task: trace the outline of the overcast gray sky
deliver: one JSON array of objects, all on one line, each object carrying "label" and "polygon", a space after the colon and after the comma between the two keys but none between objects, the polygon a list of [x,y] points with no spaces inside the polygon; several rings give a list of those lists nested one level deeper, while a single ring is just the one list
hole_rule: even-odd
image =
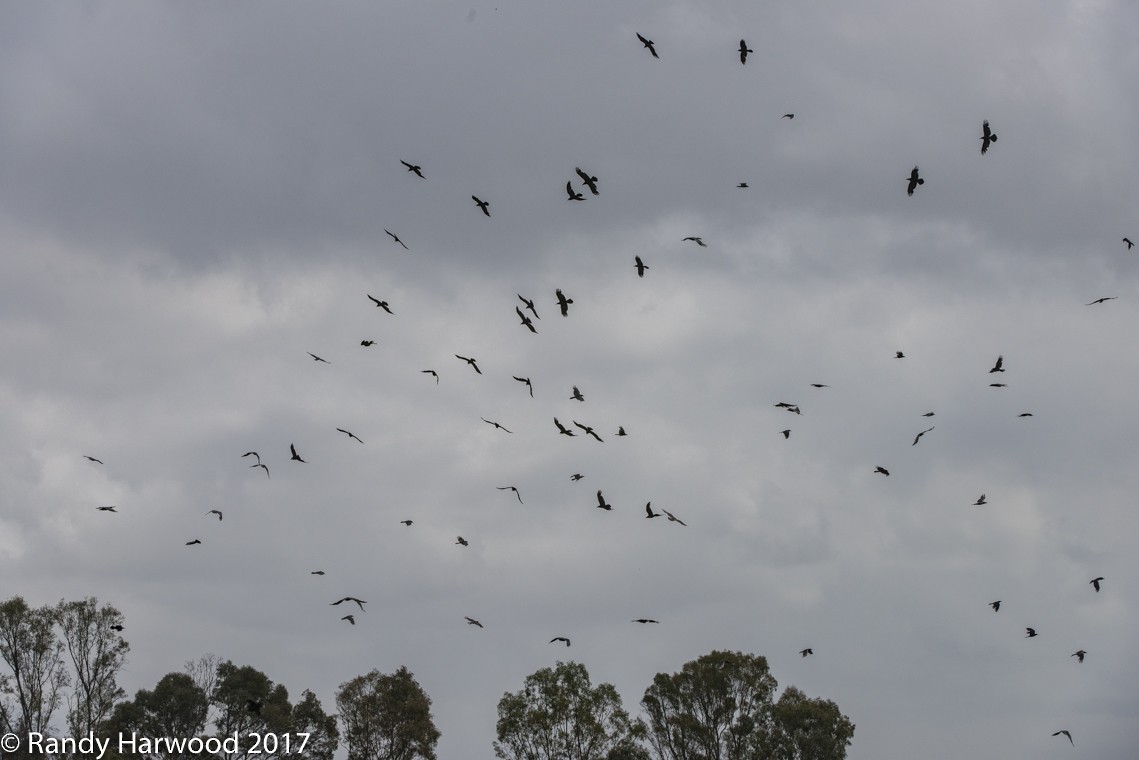
[{"label": "overcast gray sky", "polygon": [[[261,669],[295,695],[311,687],[331,712],[337,685],[363,672],[409,667],[434,701],[440,758],[491,758],[497,700],[535,670],[572,658],[617,687],[634,716],[651,678],[719,647],[765,655],[777,681],[835,701],[857,726],[849,758],[1133,757],[1139,742],[1139,599],[1137,426],[1139,254],[1135,180],[1139,166],[1139,5],[1112,1],[804,2],[282,2],[5,3],[0,10],[0,598],[20,594],[36,605],[93,595],[125,612],[132,652],[122,682],[131,694],[208,651]],[[568,201],[577,166],[598,177],[599,195]],[[351,627],[329,603],[348,594],[369,601]],[[537,335],[518,323],[519,294],[535,300]],[[646,501],[688,524],[644,519]],[[907,198],[906,179],[916,163],[927,182]],[[554,305],[557,288],[575,301],[564,319]],[[1000,138],[981,156],[983,119]],[[258,450],[271,478],[239,455]],[[741,66],[739,38],[755,50]],[[476,357],[481,376],[454,356]],[[559,436],[554,416],[579,434]],[[598,488],[615,509],[596,509]],[[592,425],[604,443],[571,426]]]}]

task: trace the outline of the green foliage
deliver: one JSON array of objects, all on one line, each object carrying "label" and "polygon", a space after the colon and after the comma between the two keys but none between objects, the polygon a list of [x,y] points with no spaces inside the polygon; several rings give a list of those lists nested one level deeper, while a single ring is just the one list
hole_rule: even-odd
[{"label": "green foliage", "polygon": [[122,613],[108,605],[99,608],[96,598],[92,597],[82,601],[67,602],[62,599],[54,610],[72,666],[74,688],[69,697],[68,727],[72,736],[82,736],[93,730],[109,716],[116,702],[125,697],[125,693],[117,684],[117,676],[125,664],[129,645],[112,626],[122,626],[124,621]]},{"label": "green foliage", "polygon": [[17,596],[0,604],[0,657],[10,672],[0,679],[0,694],[4,695],[0,715],[4,730],[24,734],[33,731],[49,733],[51,718],[60,704],[69,679],[62,653],[63,645],[56,634],[57,610],[51,607],[30,608],[22,597]]},{"label": "green foliage", "polygon": [[[292,723],[292,707],[289,702],[287,689],[282,685],[276,684],[264,673],[251,666],[237,666],[227,659],[218,665],[214,688],[209,701],[217,710],[214,720],[215,735],[221,738],[232,736],[235,732],[244,737],[253,732],[260,734],[271,733],[282,734],[290,731]],[[254,746],[249,742],[242,742],[241,749],[246,750]],[[255,702],[260,708],[250,710],[250,702]],[[228,758],[245,756],[243,752],[237,755],[226,754]],[[280,745],[279,750],[284,753],[284,747]]]},{"label": "green foliage", "polygon": [[440,736],[430,712],[431,701],[406,667],[401,667],[395,674],[385,675],[376,670],[341,684],[336,696],[339,717],[344,729],[342,738],[347,747],[349,760],[411,760],[415,758],[435,760],[435,747]]},{"label": "green foliage", "polygon": [[289,757],[298,760],[331,760],[338,745],[340,736],[336,716],[326,714],[315,694],[308,690],[304,690],[301,701],[294,705],[292,713],[292,732],[297,733],[310,733],[309,739],[303,753],[295,753]]},{"label": "green foliage", "polygon": [[[171,672],[162,678],[153,691],[138,690],[133,701],[122,702],[116,705],[109,718],[103,725],[101,733],[104,737],[113,737],[135,733],[143,737],[189,738],[202,735],[206,722],[209,703],[207,696],[188,674]],[[116,748],[115,742],[111,741],[112,750]]]},{"label": "green foliage", "polygon": [[555,668],[544,668],[528,676],[521,691],[515,694],[505,693],[498,705],[497,740],[494,744],[496,756],[505,760],[638,760],[648,756],[636,742],[643,730],[630,719],[615,688],[606,682],[592,688],[587,670],[583,664],[558,662]]},{"label": "green foliage", "polygon": [[767,756],[773,760],[841,760],[845,757],[846,749],[851,743],[855,727],[832,700],[808,699],[805,694],[794,686],[789,686],[784,692],[774,707],[776,729],[773,733]]}]

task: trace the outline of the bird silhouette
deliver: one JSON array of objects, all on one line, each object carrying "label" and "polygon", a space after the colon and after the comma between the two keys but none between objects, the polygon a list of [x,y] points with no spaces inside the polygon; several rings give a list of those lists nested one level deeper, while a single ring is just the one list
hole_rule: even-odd
[{"label": "bird silhouette", "polygon": [[649,268],[648,266],[644,264],[640,256],[635,256],[635,268],[637,271],[638,276],[643,278],[645,270]]},{"label": "bird silhouette", "polygon": [[484,627],[481,622],[473,618],[465,616],[465,619],[469,625],[478,626],[476,627],[482,628]]},{"label": "bird silhouette", "polygon": [[991,132],[989,123],[986,119],[982,124],[983,134],[980,139],[982,140],[981,153],[982,155],[986,154],[990,146],[990,143],[994,143],[998,140],[996,133]]},{"label": "bird silhouette", "polygon": [[84,458],[94,463],[104,464],[102,460],[96,458],[88,455],[83,455]]},{"label": "bird silhouette", "polygon": [[395,234],[385,228],[385,232],[396,242],[409,251],[409,249],[403,241]]},{"label": "bird silhouette", "polygon": [[336,606],[345,602],[351,602],[356,603],[361,611],[365,611],[363,605],[367,603],[366,601],[350,596],[346,596],[330,604],[330,606]]},{"label": "bird silhouette", "polygon": [[700,236],[691,236],[683,239],[683,241],[691,241],[696,243],[700,247],[707,247],[707,245]]},{"label": "bird silhouette", "polygon": [[746,65],[746,59],[748,54],[754,52],[753,50],[747,47],[745,40],[741,39],[739,45],[739,55],[741,63]]},{"label": "bird silhouette", "polygon": [[936,415],[933,411],[925,413],[921,416],[926,417],[931,417]]},{"label": "bird silhouette", "polygon": [[315,575],[322,576],[326,574],[325,571],[321,570],[316,570],[318,571],[311,571],[310,574]]},{"label": "bird silhouette", "polygon": [[890,473],[885,467],[877,466],[874,471],[875,473],[879,473],[884,475],[888,477]]},{"label": "bird silhouette", "polygon": [[572,481],[578,481],[584,478],[584,474],[576,473],[570,476],[570,477]]},{"label": "bird silhouette", "polygon": [[124,630],[124,626],[120,624],[114,624],[109,626],[109,628],[116,631],[117,632],[121,632]]},{"label": "bird silhouette", "polygon": [[585,400],[578,387],[575,384],[572,388],[572,394],[569,400],[575,400],[583,402]]},{"label": "bird silhouette", "polygon": [[654,58],[659,58],[653,41],[647,39],[639,33],[636,33],[637,38],[641,41],[644,47],[648,49]]},{"label": "bird silhouette", "polygon": [[588,187],[593,195],[600,195],[596,184],[599,178],[590,175],[582,170],[581,168],[575,167],[575,171],[582,181],[584,186]]},{"label": "bird silhouette", "polygon": [[623,437],[627,435],[627,434],[623,426],[619,426],[618,430],[615,434],[619,437]]},{"label": "bird silhouette", "polygon": [[571,437],[575,435],[574,432],[568,429],[560,423],[555,416],[554,422],[560,433]]},{"label": "bird silhouette", "polygon": [[508,486],[504,487],[496,487],[497,490],[508,490],[512,491],[517,498],[520,504],[523,503],[518,488],[514,486]]},{"label": "bird silhouette", "polygon": [[900,359],[905,358],[904,352],[900,351],[896,351],[895,356],[895,358]]},{"label": "bird silhouette", "polygon": [[584,425],[576,421],[572,421],[575,426],[583,430],[586,434],[591,436],[595,438],[598,442],[603,442],[603,439],[596,433],[592,427]]},{"label": "bird silhouette", "polygon": [[195,539],[185,543],[186,546],[196,545],[200,545],[202,543],[200,539]]},{"label": "bird silhouette", "polygon": [[401,163],[406,167],[407,167],[408,171],[412,172],[421,178],[425,178],[421,170],[421,166],[412,164],[406,161],[400,160]]},{"label": "bird silhouette", "polygon": [[781,118],[792,120],[796,117],[794,113],[785,113]]},{"label": "bird silhouette", "polygon": [[932,431],[935,428],[931,426],[931,427],[920,432],[916,435],[911,446],[916,445],[919,440],[928,432]]},{"label": "bird silhouette", "polygon": [[1084,305],[1094,305],[1104,303],[1110,300],[1115,300],[1119,297],[1102,297]]},{"label": "bird silhouette", "polygon": [[989,385],[990,387],[1001,388],[1007,387],[1007,383],[990,383]]},{"label": "bird silhouette", "polygon": [[1083,663],[1085,657],[1087,653],[1086,650],[1081,649],[1069,656],[1077,657],[1078,663]]},{"label": "bird silhouette", "polygon": [[391,310],[387,301],[382,301],[368,294],[367,297],[374,303],[376,307],[381,308],[389,314],[394,314]]},{"label": "bird silhouette", "polygon": [[260,462],[254,465],[250,466],[256,468],[258,467],[261,468],[266,472],[267,478],[271,479],[269,468],[264,464]]},{"label": "bird silhouette", "polygon": [[508,433],[514,432],[509,430],[497,422],[489,420],[479,417],[485,422],[493,426],[497,429],[500,429]]},{"label": "bird silhouette", "polygon": [[1003,355],[1000,355],[996,361],[995,365],[989,371],[990,374],[1000,372],[1004,372],[1003,365]]},{"label": "bird silhouette", "polygon": [[1134,244],[1133,243],[1130,239],[1125,237],[1121,240],[1126,244],[1128,251],[1132,248]]},{"label": "bird silhouette", "polygon": [[1100,589],[1100,582],[1104,580],[1104,577],[1100,576],[1095,578],[1089,582],[1094,588],[1095,592],[1099,593]]},{"label": "bird silhouette", "polygon": [[439,382],[439,376],[437,372],[431,369],[420,370],[421,373],[428,374],[434,377],[438,385]]},{"label": "bird silhouette", "polygon": [[1028,412],[1024,412],[1017,415],[1018,418],[1030,417],[1034,416],[1033,414]]},{"label": "bird silhouette", "polygon": [[572,186],[572,181],[567,181],[566,186],[566,191],[568,196],[568,200],[573,201],[584,201],[585,199],[584,195],[574,190]]},{"label": "bird silhouette", "polygon": [[571,644],[569,638],[565,637],[559,637],[552,638],[549,643],[564,642],[568,648]]},{"label": "bird silhouette", "polygon": [[526,307],[530,311],[531,311],[536,319],[540,319],[535,307],[533,300],[527,299],[522,296],[518,293],[518,297]]},{"label": "bird silhouette", "polygon": [[118,513],[115,505],[109,506],[102,506],[95,508],[99,511],[111,512]]},{"label": "bird silhouette", "polygon": [[457,537],[456,545],[469,546],[469,542],[461,536]]},{"label": "bird silhouette", "polygon": [[785,440],[789,439],[791,433],[791,429],[786,429],[779,432],[784,436]]},{"label": "bird silhouette", "polygon": [[290,444],[291,456],[291,461],[297,461],[302,463],[306,463],[306,460],[302,459],[297,452],[294,444]]},{"label": "bird silhouette", "polygon": [[811,387],[819,389],[824,388],[828,388],[831,386],[824,384],[814,383],[810,383]]},{"label": "bird silhouette", "polygon": [[1026,638],[1036,637],[1038,635],[1035,629],[1031,627],[1026,627]]},{"label": "bird silhouette", "polygon": [[317,362],[330,363],[325,359],[310,352],[305,352]]},{"label": "bird silhouette", "polygon": [[373,340],[369,340],[365,339],[360,342],[360,345],[364,347],[371,347],[376,342]]},{"label": "bird silhouette", "polygon": [[675,522],[683,526],[687,525],[681,520],[673,515],[670,511],[662,509],[663,514],[667,517],[669,522]]},{"label": "bird silhouette", "polygon": [[212,514],[216,514],[219,522],[223,520],[223,514],[220,510],[212,509],[207,512],[206,515]]},{"label": "bird silhouette", "polygon": [[488,202],[483,201],[476,196],[472,195],[471,197],[483,212],[485,216],[490,217],[491,215],[488,208],[489,204]]},{"label": "bird silhouette", "polygon": [[1054,732],[1051,736],[1056,736],[1063,735],[1070,739],[1069,740],[1072,746],[1074,746],[1074,742],[1069,731],[1067,730],[1059,730],[1061,731]]},{"label": "bird silhouette", "polygon": [[529,377],[524,377],[512,376],[514,380],[524,383],[528,388],[530,397],[533,398],[533,389],[531,381]]},{"label": "bird silhouette", "polygon": [[979,506],[987,504],[986,498],[986,494],[981,494],[980,496],[974,504],[974,506]]},{"label": "bird silhouette", "polygon": [[912,196],[918,185],[923,185],[925,180],[918,176],[919,170],[916,164],[908,178],[907,195]]},{"label": "bird silhouette", "polygon": [[813,648],[804,648],[806,649],[800,650],[799,654],[804,658],[808,656],[813,654]]},{"label": "bird silhouette", "polygon": [[405,525],[406,526],[410,526],[413,524],[413,520],[407,519],[403,520],[401,520],[400,523]]},{"label": "bird silhouette", "polygon": [[347,614],[340,619],[343,620],[347,620],[350,624],[354,626],[356,624],[354,614]]},{"label": "bird silhouette", "polygon": [[660,622],[654,619],[649,619],[641,618],[639,619],[635,619],[630,622],[633,622],[643,624],[657,624]]},{"label": "bird silhouette", "polygon": [[363,444],[363,441],[354,434],[349,431],[345,429],[340,428],[336,428],[336,430],[348,436],[349,438],[357,440],[359,443]]},{"label": "bird silhouette", "polygon": [[994,612],[998,612],[1002,603],[1000,599],[995,601],[988,604],[993,610]]},{"label": "bird silhouette", "polygon": [[520,308],[516,307],[516,312],[521,321],[521,325],[527,327],[531,332],[536,334],[537,331],[531,319],[522,312]]},{"label": "bird silhouette", "polygon": [[653,512],[651,508],[651,502],[647,502],[645,506],[646,514],[646,518],[649,519],[661,516],[661,513]]},{"label": "bird silhouette", "polygon": [[605,501],[601,490],[597,490],[597,497],[598,503],[597,508],[603,509],[607,511],[612,511],[613,507]]},{"label": "bird silhouette", "polygon": [[574,303],[573,299],[566,298],[561,289],[557,289],[556,292],[557,302],[556,302],[559,307],[563,317],[568,317],[568,305]]},{"label": "bird silhouette", "polygon": [[468,363],[478,374],[482,374],[481,371],[477,365],[475,359],[455,355],[455,357]]}]

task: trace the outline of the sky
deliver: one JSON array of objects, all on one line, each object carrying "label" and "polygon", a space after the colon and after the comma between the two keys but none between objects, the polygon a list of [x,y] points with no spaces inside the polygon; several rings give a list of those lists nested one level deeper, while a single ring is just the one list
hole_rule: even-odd
[{"label": "sky", "polygon": [[[295,696],[310,688],[332,712],[337,686],[359,674],[408,667],[432,699],[441,758],[492,759],[497,701],[535,671],[571,659],[619,690],[632,716],[652,678],[718,648],[764,655],[777,682],[835,702],[857,726],[848,758],[1133,757],[1139,742],[1139,513],[1135,510],[1139,295],[1139,221],[1135,190],[1139,167],[1139,5],[1108,0],[699,2],[110,2],[3,4],[0,14],[0,594],[37,605],[92,596],[123,611],[131,653],[119,682],[132,694],[207,653],[259,668]],[[349,594],[368,601],[351,626],[333,601]],[[519,321],[520,296],[535,301],[534,334]],[[598,196],[583,188],[575,167],[597,177]],[[645,519],[645,502],[682,520]],[[999,138],[981,155],[983,120]],[[905,194],[915,164],[925,184]],[[556,289],[574,301],[563,318]]]}]

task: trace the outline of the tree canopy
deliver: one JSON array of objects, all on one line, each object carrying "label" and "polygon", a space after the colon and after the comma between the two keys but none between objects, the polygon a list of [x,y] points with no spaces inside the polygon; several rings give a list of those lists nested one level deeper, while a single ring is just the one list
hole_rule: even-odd
[{"label": "tree canopy", "polygon": [[336,700],[349,760],[411,760],[415,758],[435,760],[435,747],[441,734],[436,728],[430,710],[431,700],[406,667],[402,667],[393,674],[386,675],[374,670],[342,684],[337,692]]}]

